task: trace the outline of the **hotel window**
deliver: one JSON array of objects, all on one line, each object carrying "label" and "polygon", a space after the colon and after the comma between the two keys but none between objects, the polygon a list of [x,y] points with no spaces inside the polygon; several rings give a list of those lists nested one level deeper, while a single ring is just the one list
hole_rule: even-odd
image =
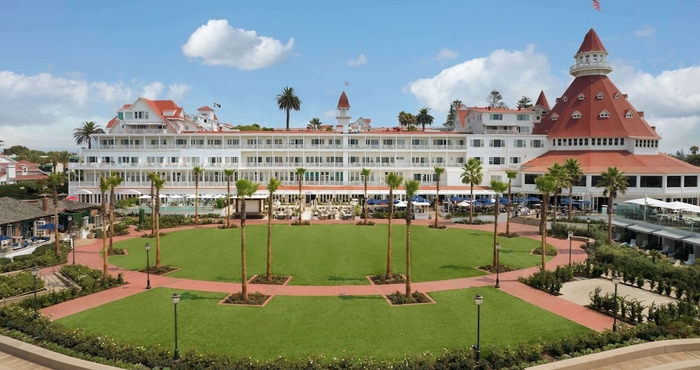
[{"label": "hotel window", "polygon": [[520,121],[529,121],[530,119],[530,115],[528,114],[517,114],[517,120]]},{"label": "hotel window", "polygon": [[88,158],[87,156],[87,162],[90,163],[96,163],[97,161],[97,157],[93,156],[89,156]]},{"label": "hotel window", "polygon": [[620,145],[625,145],[625,140],[624,138],[620,138]]},{"label": "hotel window", "polygon": [[311,139],[311,144],[315,146],[322,145],[326,144],[324,139]]},{"label": "hotel window", "polygon": [[614,138],[614,145],[618,145],[618,138]]},{"label": "hotel window", "polygon": [[494,114],[490,114],[490,120],[503,120],[503,115],[499,113],[492,113]]},{"label": "hotel window", "polygon": [[304,143],[304,140],[302,139],[290,139],[289,142],[290,145],[299,146],[303,147]]},{"label": "hotel window", "polygon": [[518,140],[514,140],[514,147],[518,148],[522,148],[526,147],[526,140],[520,139],[516,139]]},{"label": "hotel window", "polygon": [[584,100],[585,96],[583,94],[579,94],[577,98],[578,98],[579,102],[580,101]]},{"label": "hotel window", "polygon": [[349,145],[354,146],[358,145],[358,139],[349,139]]},{"label": "hotel window", "polygon": [[492,139],[494,140],[490,140],[490,147],[505,147],[506,145],[505,140],[499,139]]},{"label": "hotel window", "polygon": [[383,145],[386,146],[393,146],[394,144],[394,140],[392,139],[384,139],[383,141]]},{"label": "hotel window", "polygon": [[640,187],[645,188],[661,188],[662,186],[662,176],[640,176]]},{"label": "hotel window", "polygon": [[609,112],[606,110],[604,110],[600,112],[599,115],[600,118],[609,118]]},{"label": "hotel window", "polygon": [[203,146],[204,144],[204,139],[192,139],[191,141],[191,145],[196,145]]},{"label": "hotel window", "polygon": [[584,145],[587,146],[589,145],[589,140],[590,139],[586,138],[584,140]]},{"label": "hotel window", "polygon": [[597,144],[598,146],[602,145],[601,142],[602,139],[601,138],[597,138]]},{"label": "hotel window", "polygon": [[366,139],[366,144],[367,146],[378,147],[379,145],[379,140],[377,139]]},{"label": "hotel window", "polygon": [[489,164],[492,165],[501,165],[505,164],[505,157],[489,157]]},{"label": "hotel window", "polygon": [[257,146],[258,141],[256,140],[258,139],[247,139],[247,145],[250,146]]},{"label": "hotel window", "polygon": [[521,158],[519,157],[510,157],[510,163],[513,164],[520,164],[521,162]]},{"label": "hotel window", "polygon": [[540,176],[539,175],[533,174],[525,174],[524,177],[524,183],[530,185],[534,185],[535,183],[535,179]]},{"label": "hotel window", "polygon": [[698,185],[698,176],[684,176],[684,187],[697,187]]},{"label": "hotel window", "polygon": [[207,145],[211,146],[216,145],[220,145],[222,144],[222,140],[220,139],[207,139]]},{"label": "hotel window", "polygon": [[625,115],[626,118],[632,118],[633,116],[631,109],[630,111],[629,109]]},{"label": "hotel window", "polygon": [[129,120],[133,119],[133,112],[125,112],[124,116],[126,120]]},{"label": "hotel window", "polygon": [[137,112],[133,112],[134,114],[134,119],[149,119],[149,112],[147,111],[139,111]]},{"label": "hotel window", "polygon": [[562,96],[561,100],[564,102],[568,102],[568,98],[566,96]]},{"label": "hotel window", "polygon": [[604,98],[604,94],[601,92],[599,92],[596,97],[599,101],[600,100]]},{"label": "hotel window", "polygon": [[618,91],[617,93],[615,93],[614,97],[615,99],[619,99],[620,95]]},{"label": "hotel window", "polygon": [[170,157],[170,163],[179,163],[179,157]]},{"label": "hotel window", "polygon": [[572,139],[568,139],[568,146],[572,146]]},{"label": "hotel window", "polygon": [[572,118],[575,119],[580,119],[582,116],[580,112],[579,111],[575,111],[572,115]]},{"label": "hotel window", "polygon": [[433,141],[433,146],[443,146],[447,145],[447,140],[441,139],[436,139],[434,140]]},{"label": "hotel window", "polygon": [[667,182],[666,187],[671,188],[676,188],[681,187],[681,176],[667,176]]},{"label": "hotel window", "polygon": [[483,140],[481,139],[473,139],[472,142],[472,147],[483,147]]},{"label": "hotel window", "polygon": [[535,148],[539,148],[543,147],[543,143],[542,140],[531,140],[531,147]]},{"label": "hotel window", "polygon": [[551,120],[554,121],[558,120],[559,116],[559,115],[555,113],[556,114],[554,114],[551,116]]},{"label": "hotel window", "polygon": [[227,139],[227,144],[228,146],[237,147],[241,144],[240,143],[239,139]]}]

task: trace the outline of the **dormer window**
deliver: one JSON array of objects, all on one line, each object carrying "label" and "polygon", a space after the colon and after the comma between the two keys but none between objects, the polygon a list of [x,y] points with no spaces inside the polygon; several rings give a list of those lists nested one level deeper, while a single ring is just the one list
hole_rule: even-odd
[{"label": "dormer window", "polygon": [[577,98],[580,101],[584,100],[585,97],[582,93],[578,95]]},{"label": "dormer window", "polygon": [[551,116],[552,121],[554,121],[558,120],[559,115],[555,113]]},{"label": "dormer window", "polygon": [[633,118],[633,115],[632,110],[628,110],[625,115],[625,118]]},{"label": "dormer window", "polygon": [[568,99],[565,95],[564,96],[563,95],[561,99],[563,102],[567,102],[568,100]]},{"label": "dormer window", "polygon": [[620,97],[620,96],[619,92],[616,92],[614,96],[615,99],[619,99]]},{"label": "dormer window", "polygon": [[572,113],[572,118],[575,119],[580,119],[582,116],[580,112],[578,111],[576,111]]},{"label": "dormer window", "polygon": [[610,116],[608,111],[606,110],[604,110],[599,113],[599,118],[609,118],[609,116]]},{"label": "dormer window", "polygon": [[600,92],[596,95],[596,99],[600,100],[604,98],[604,94],[601,92]]}]

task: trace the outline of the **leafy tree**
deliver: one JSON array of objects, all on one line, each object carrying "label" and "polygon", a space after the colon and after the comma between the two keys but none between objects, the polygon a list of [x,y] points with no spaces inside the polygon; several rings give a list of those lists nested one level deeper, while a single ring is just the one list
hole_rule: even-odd
[{"label": "leafy tree", "polygon": [[698,146],[691,146],[689,149],[691,154],[688,155],[685,159],[687,162],[695,166],[700,166],[700,156],[698,153],[699,149],[700,150]]},{"label": "leafy tree", "polygon": [[309,122],[309,128],[312,130],[321,130],[321,126],[322,124],[321,120],[317,117],[313,117]]},{"label": "leafy tree", "polygon": [[272,207],[272,203],[274,194],[278,189],[281,184],[281,181],[273,177],[269,181],[267,185],[267,189],[269,193],[268,204],[268,214],[267,237],[267,263],[266,278],[268,282],[272,282],[271,261],[271,241]]},{"label": "leafy tree", "polygon": [[60,239],[58,232],[59,221],[58,216],[58,192],[57,190],[59,186],[63,186],[66,180],[62,174],[51,173],[46,180],[47,186],[51,189],[54,208],[54,226],[55,248],[55,252],[56,256],[60,255]]},{"label": "leafy tree", "polygon": [[276,96],[276,100],[279,110],[282,110],[286,112],[286,130],[289,132],[290,110],[299,111],[302,103],[300,99],[295,94],[293,87],[285,87],[282,92]]},{"label": "leafy tree", "polygon": [[520,108],[529,108],[533,106],[531,99],[525,96],[522,96],[520,100],[517,103],[517,107]]},{"label": "leafy tree", "polygon": [[419,182],[415,180],[411,180],[404,183],[404,187],[406,192],[407,202],[407,206],[405,214],[406,226],[406,292],[405,294],[406,298],[411,298],[411,242],[410,234],[412,215],[412,210],[413,206],[412,201],[412,197],[415,195],[419,188]]},{"label": "leafy tree", "polygon": [[28,147],[20,145],[15,145],[10,147],[3,150],[3,153],[8,156],[13,155],[18,155],[24,152],[31,151]]},{"label": "leafy tree", "polygon": [[483,168],[480,161],[478,159],[471,157],[463,167],[463,171],[460,176],[463,184],[470,184],[470,224],[473,223],[473,200],[474,202],[473,189],[475,184],[478,185],[483,181]]},{"label": "leafy tree", "polygon": [[123,180],[118,173],[112,173],[108,178],[107,182],[109,186],[110,196],[109,200],[110,202],[110,217],[109,239],[110,237],[109,244],[108,254],[110,255],[114,253],[113,245],[114,227],[115,193],[115,188],[121,184]]},{"label": "leafy tree", "polygon": [[416,123],[421,125],[422,127],[422,131],[425,131],[425,125],[432,125],[434,118],[433,116],[429,114],[430,108],[424,107],[419,110],[419,111],[416,117]]},{"label": "leafy tree", "polygon": [[400,176],[393,172],[390,172],[385,179],[385,183],[389,186],[388,219],[388,233],[387,256],[387,262],[386,279],[392,279],[391,262],[392,231],[392,222],[394,211],[394,190],[401,186],[404,178]]},{"label": "leafy tree", "polygon": [[108,252],[106,240],[107,236],[106,224],[107,216],[107,211],[106,194],[109,189],[109,184],[108,179],[105,175],[100,176],[99,184],[101,195],[101,209],[102,231],[102,243],[103,265],[103,276],[105,277],[109,276],[108,267]]},{"label": "leafy tree", "polygon": [[39,151],[33,150],[27,150],[29,151],[24,151],[17,154],[15,159],[19,161],[22,160],[30,162],[39,165],[46,164],[48,160],[44,153]]},{"label": "leafy tree", "polygon": [[237,181],[236,185],[238,197],[241,201],[241,240],[240,244],[241,250],[241,260],[242,288],[241,294],[244,305],[248,303],[247,277],[246,260],[246,237],[245,230],[246,214],[247,212],[245,199],[252,196],[257,190],[259,185],[246,179],[242,178]]},{"label": "leafy tree", "polygon": [[404,128],[408,128],[411,126],[415,126],[417,122],[416,118],[413,114],[409,113],[404,112],[406,111],[401,111],[398,116],[398,120],[401,127]]},{"label": "leafy tree", "polygon": [[506,234],[510,236],[509,228],[510,220],[510,216],[512,212],[512,205],[511,207],[512,199],[512,180],[516,178],[518,173],[517,171],[506,170],[505,172],[508,179],[508,199],[509,201],[507,207],[508,216],[506,219]]},{"label": "leafy tree", "polygon": [[490,183],[491,189],[495,192],[496,202],[494,209],[494,231],[493,254],[493,266],[497,266],[498,252],[496,245],[498,242],[498,220],[500,208],[500,204],[499,199],[502,195],[508,188],[508,185],[499,180],[493,179]]},{"label": "leafy tree", "polygon": [[454,100],[450,105],[449,111],[445,122],[442,126],[450,127],[454,127],[457,116],[457,111],[462,104],[463,103],[459,100]]},{"label": "leafy tree", "polygon": [[87,143],[88,149],[91,149],[92,142],[97,140],[96,134],[104,134],[105,132],[101,127],[94,122],[90,121],[88,122],[83,122],[81,126],[75,129],[74,130],[73,137],[77,145],[82,146]]},{"label": "leafy tree", "polygon": [[608,167],[607,171],[600,173],[601,178],[595,186],[599,188],[604,188],[603,195],[608,197],[608,230],[607,243],[612,244],[612,212],[614,199],[620,194],[625,194],[627,190],[628,180],[624,171],[619,171],[617,167]]},{"label": "leafy tree", "polygon": [[154,174],[153,182],[156,194],[155,204],[155,208],[152,212],[152,216],[155,220],[155,226],[156,254],[156,262],[155,267],[160,269],[161,265],[160,240],[160,208],[161,206],[160,191],[164,186],[166,179],[162,178],[158,174]]},{"label": "leafy tree", "polygon": [[435,176],[436,188],[435,212],[434,228],[438,228],[438,210],[439,199],[440,184],[441,176],[444,172],[446,168],[438,167],[434,167]]},{"label": "leafy tree", "polygon": [[567,174],[569,181],[569,207],[568,218],[570,222],[572,218],[573,208],[573,202],[572,198],[574,185],[580,181],[583,177],[583,172],[582,172],[580,163],[576,159],[572,158],[568,158],[565,162],[563,166]]},{"label": "leafy tree", "polygon": [[199,203],[199,193],[198,191],[200,178],[202,173],[205,172],[203,168],[199,166],[195,166],[193,169],[194,176],[195,180],[195,224],[199,223],[198,207]]},{"label": "leafy tree", "polygon": [[506,104],[502,101],[503,99],[502,95],[496,90],[492,90],[490,94],[486,97],[487,101],[489,107],[496,108],[508,108]]},{"label": "leafy tree", "polygon": [[299,210],[297,222],[301,225],[302,214],[303,212],[302,207],[305,202],[303,198],[302,191],[302,189],[304,177],[306,170],[305,168],[296,168],[296,172],[298,179],[299,201]]},{"label": "leafy tree", "polygon": [[361,172],[362,178],[363,176],[364,188],[364,224],[366,225],[368,222],[368,206],[367,202],[368,198],[368,191],[367,193],[368,185],[368,178],[371,174],[371,170],[366,168],[362,168]]},{"label": "leafy tree", "polygon": [[550,195],[555,191],[557,183],[556,179],[549,174],[537,177],[535,180],[536,189],[541,192],[543,196],[542,205],[542,216],[540,222],[541,243],[542,253],[542,261],[541,270],[544,271],[546,267],[546,256],[547,216]]},{"label": "leafy tree", "polygon": [[556,188],[555,188],[553,201],[554,203],[554,210],[553,215],[552,226],[556,225],[559,203],[559,196],[564,188],[568,188],[571,182],[569,176],[569,174],[564,166],[556,162],[554,162],[551,167],[548,167],[549,174],[555,179]]},{"label": "leafy tree", "polygon": [[224,174],[226,178],[227,184],[227,199],[226,203],[227,207],[227,213],[226,211],[227,218],[226,225],[228,229],[230,226],[230,221],[231,217],[230,213],[231,197],[231,179],[233,176],[236,170],[234,169],[225,169]]}]

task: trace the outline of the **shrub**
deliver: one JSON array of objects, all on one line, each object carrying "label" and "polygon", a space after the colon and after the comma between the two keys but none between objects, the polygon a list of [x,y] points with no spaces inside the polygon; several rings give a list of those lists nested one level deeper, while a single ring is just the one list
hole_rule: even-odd
[{"label": "shrub", "polygon": [[[556,256],[558,253],[556,249],[552,246],[550,245],[546,245],[546,255],[549,256]],[[533,250],[532,254],[541,255],[542,251],[541,246],[539,246],[534,249]]]},{"label": "shrub", "polygon": [[375,222],[373,221],[369,221],[366,223],[363,222],[365,221],[360,221],[355,224],[358,226],[374,226],[375,224]]},{"label": "shrub", "polygon": [[44,283],[43,279],[35,278],[28,270],[14,275],[0,275],[0,299],[3,299],[20,295],[34,291],[34,284],[36,284],[36,289],[40,290],[44,288]]},{"label": "shrub", "polygon": [[32,254],[15,257],[12,261],[3,261],[0,265],[0,273],[23,270],[36,266],[40,268],[58,265],[67,262],[67,256],[71,248],[66,244],[62,244],[60,248],[60,255],[56,257],[54,250],[56,244],[50,243],[41,246],[34,250]]},{"label": "shrub", "polygon": [[571,268],[567,266],[563,267],[559,266],[553,271],[540,269],[539,271],[530,276],[519,278],[519,281],[536,289],[541,290],[553,295],[558,295],[563,283],[571,280],[573,276],[573,272]]},{"label": "shrub", "polygon": [[489,224],[493,223],[493,221],[483,220],[482,219],[474,218],[472,222],[470,223],[468,219],[458,220],[459,221],[454,221],[454,223],[463,224],[480,225]]},{"label": "shrub", "polygon": [[394,305],[413,304],[428,303],[432,302],[424,294],[417,291],[412,292],[411,296],[408,297],[404,294],[398,291],[386,296],[392,304]]}]

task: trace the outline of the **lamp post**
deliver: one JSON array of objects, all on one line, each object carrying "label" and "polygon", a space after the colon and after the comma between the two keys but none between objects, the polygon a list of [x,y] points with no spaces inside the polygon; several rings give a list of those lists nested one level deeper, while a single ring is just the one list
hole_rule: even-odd
[{"label": "lamp post", "polygon": [[590,239],[590,224],[591,220],[589,216],[586,220],[587,224],[587,233],[586,248],[589,249],[590,247],[589,243]]},{"label": "lamp post", "polygon": [[612,330],[615,332],[617,331],[617,322],[618,298],[618,284],[619,284],[621,280],[619,276],[620,275],[615,274],[612,278],[612,282],[613,282],[615,287],[614,296],[614,311],[613,316],[614,318]]},{"label": "lamp post", "polygon": [[146,268],[147,276],[147,284],[146,289],[151,289],[150,280],[150,263],[149,259],[150,251],[150,244],[148,243],[145,244],[145,249],[147,253],[147,264]]},{"label": "lamp post", "polygon": [[176,293],[175,292],[172,296],[172,302],[174,306],[174,339],[175,345],[173,358],[173,362],[175,363],[179,361],[180,355],[179,357],[178,344],[178,338],[177,331],[178,333],[177,318],[177,304],[179,303],[180,299],[180,295]]},{"label": "lamp post", "polygon": [[499,272],[500,268],[500,251],[501,247],[500,243],[497,242],[495,246],[497,251],[496,266],[496,274],[497,272],[495,288],[500,288]]},{"label": "lamp post", "polygon": [[34,293],[33,300],[34,315],[32,316],[36,319],[38,317],[37,306],[37,297],[36,280],[39,273],[39,271],[38,267],[32,267],[31,270],[31,274],[33,277],[33,289]]},{"label": "lamp post", "polygon": [[573,231],[569,231],[568,233],[569,245],[569,266],[571,266],[572,262],[572,245],[573,235],[574,235]]},{"label": "lamp post", "polygon": [[483,298],[484,297],[479,294],[478,294],[474,297],[474,301],[477,306],[477,343],[473,347],[475,351],[476,364],[477,363],[478,364],[480,360],[480,308],[483,302]]},{"label": "lamp post", "polygon": [[70,241],[72,253],[72,264],[75,265],[75,247],[74,234],[72,217],[70,214],[67,218],[69,225]]}]

